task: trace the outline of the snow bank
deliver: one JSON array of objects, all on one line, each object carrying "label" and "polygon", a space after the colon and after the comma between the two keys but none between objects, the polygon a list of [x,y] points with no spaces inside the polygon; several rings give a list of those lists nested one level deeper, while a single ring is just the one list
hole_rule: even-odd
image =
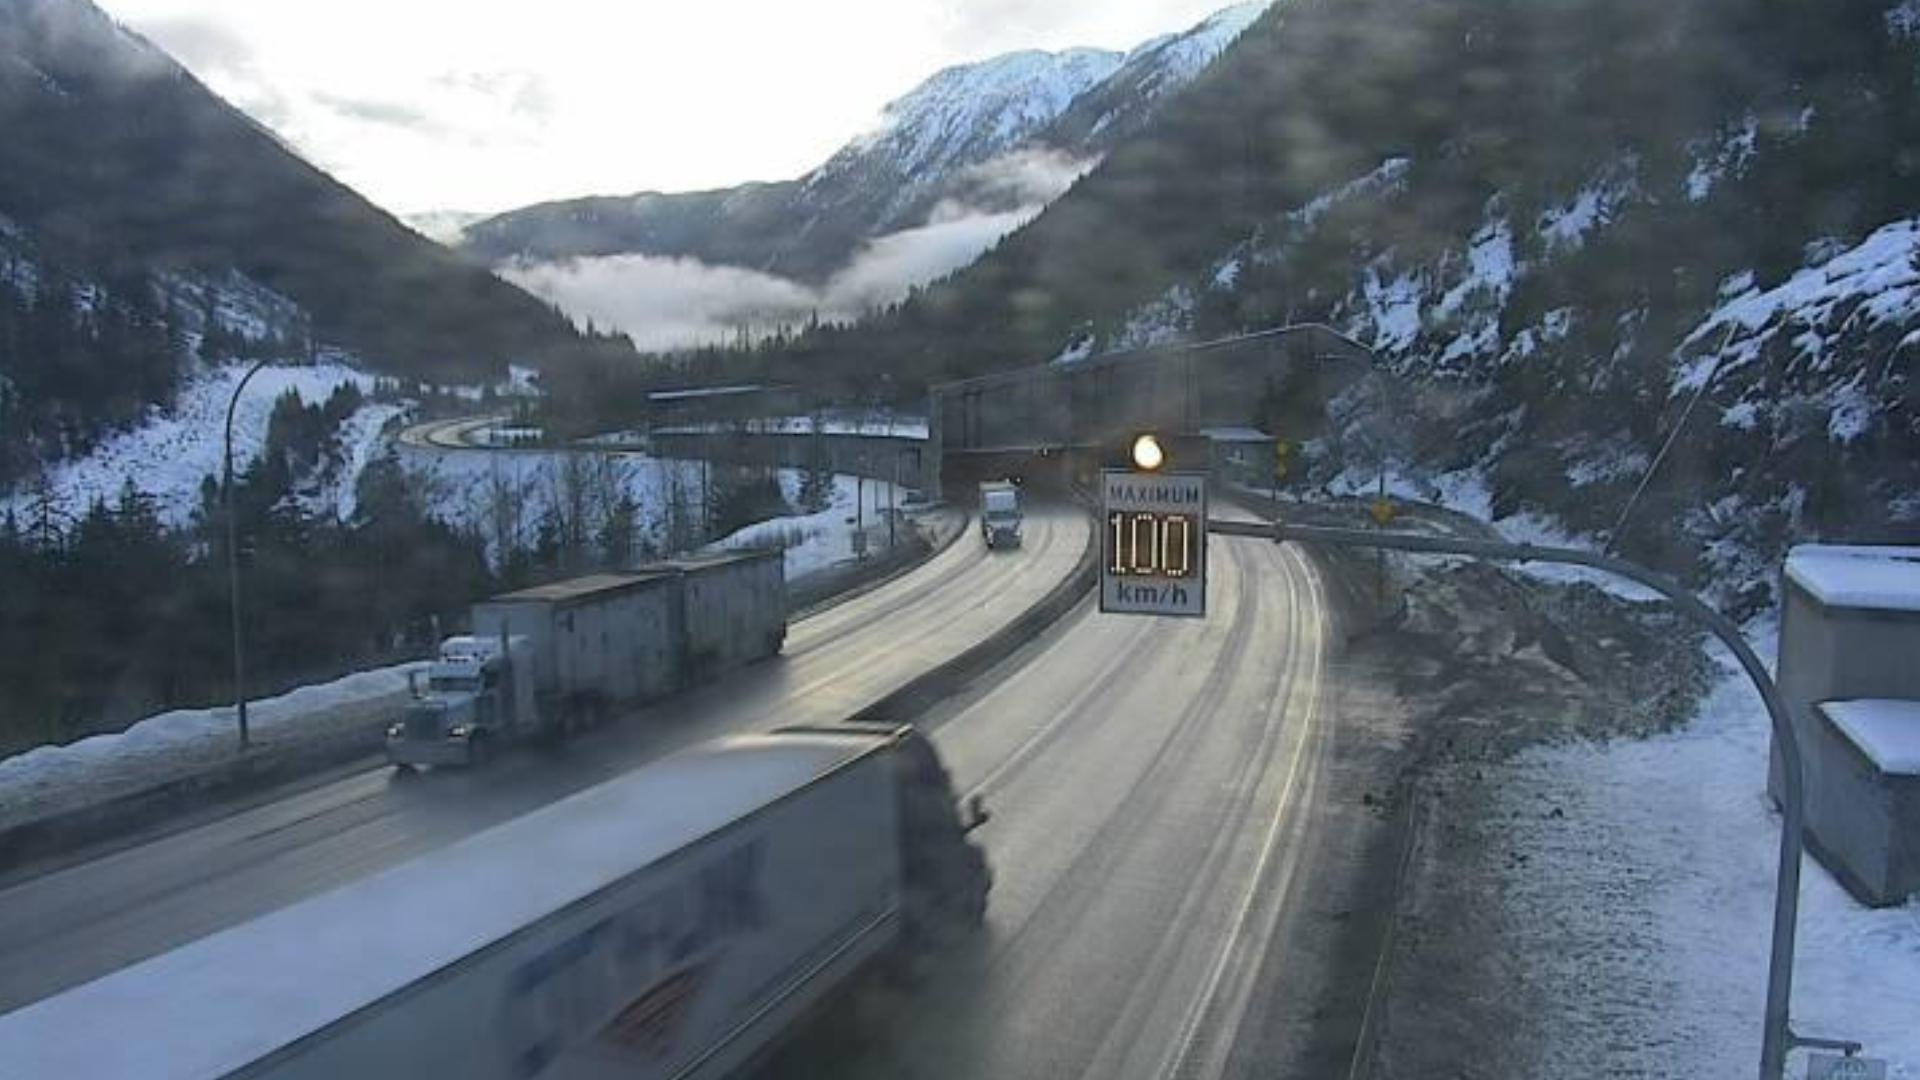
[{"label": "snow bank", "polygon": [[[71,806],[91,804],[188,776],[232,759],[236,754],[237,726],[232,706],[171,711],[138,722],[122,733],[95,736],[68,745],[41,747],[0,762],[0,820],[23,820]],[[358,673],[249,703],[249,723],[252,740],[264,747],[284,746],[322,739],[359,726],[371,730],[385,719],[386,707],[408,692],[408,673],[424,667],[421,661]]]},{"label": "snow bank", "polygon": [[[1770,730],[1763,707],[1746,679],[1721,655],[1727,674],[1686,729],[1647,740],[1540,748],[1525,752],[1502,774],[1498,798],[1514,841],[1507,901],[1523,939],[1563,943],[1565,949],[1538,959],[1551,974],[1552,995],[1536,994],[1548,1016],[1546,1075],[1587,1075],[1603,1060],[1609,1075],[1748,1077],[1757,1061],[1780,821],[1765,797]],[[1889,1059],[1894,1077],[1920,1077],[1920,904],[1884,910],[1863,909],[1816,861],[1804,864],[1793,1010],[1796,1031],[1861,1040],[1871,1056]],[[1757,626],[1748,635],[1770,651],[1777,636],[1771,626]]]},{"label": "snow bank", "polygon": [[[711,551],[758,547],[778,547],[785,550],[785,573],[789,582],[853,559],[854,510],[858,501],[866,509],[861,517],[867,529],[872,550],[882,549],[887,541],[884,513],[890,485],[871,480],[859,485],[855,477],[835,476],[831,506],[817,513],[776,518],[746,527],[707,547]],[[797,502],[804,473],[797,470],[781,470],[780,481],[789,503]],[[904,489],[893,494],[896,505],[905,499]]]}]

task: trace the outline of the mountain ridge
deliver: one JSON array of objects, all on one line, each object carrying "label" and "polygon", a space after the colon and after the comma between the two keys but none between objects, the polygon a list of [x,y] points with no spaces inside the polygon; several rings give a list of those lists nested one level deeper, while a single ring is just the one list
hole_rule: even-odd
[{"label": "mountain ridge", "polygon": [[401,374],[484,377],[503,370],[508,359],[566,350],[578,343],[570,326],[543,303],[422,237],[287,149],[270,130],[221,99],[159,49],[85,0],[0,0],[0,124],[10,135],[0,143],[0,208],[60,265],[104,276],[115,268],[233,270],[296,301],[312,316],[314,334]]},{"label": "mountain ridge", "polygon": [[[848,266],[862,246],[890,233],[925,224],[944,201],[967,205],[969,171],[1029,146],[1070,159],[1090,160],[1145,122],[1158,100],[1196,77],[1271,1],[1261,0],[1221,11],[1182,33],[1161,35],[1125,53],[1099,49],[1024,50],[945,68],[886,105],[880,125],[856,137],[803,177],[691,193],[641,193],[554,201],[495,215],[464,230],[459,248],[493,265],[620,255],[680,257],[774,274],[817,285]],[[1059,125],[1077,106],[1097,98],[1107,123],[1097,127],[1098,114],[1069,129]],[[1099,94],[1110,80],[1124,76],[1137,101],[1117,86]],[[1065,185],[1055,182],[1032,207],[1058,195]]]}]

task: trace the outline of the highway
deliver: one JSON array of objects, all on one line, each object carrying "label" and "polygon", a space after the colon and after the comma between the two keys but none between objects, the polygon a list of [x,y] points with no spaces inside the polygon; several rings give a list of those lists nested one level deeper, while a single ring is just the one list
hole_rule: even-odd
[{"label": "highway", "polygon": [[[1329,987],[1366,965],[1331,955],[1369,827],[1352,769],[1342,768],[1328,582],[1297,547],[1216,539],[1205,621],[1103,616],[1087,601],[957,697],[923,718],[963,794],[982,794],[995,817],[979,833],[997,875],[985,931],[903,988],[877,983],[764,1066],[762,1078],[1256,1077],[1332,1074],[1349,1047],[1320,1033],[1325,1013],[1352,1005]],[[972,533],[913,574],[796,625],[784,658],[546,756],[505,760],[495,772],[395,782],[383,771],[353,776],[0,892],[0,1009],[9,1008],[442,844],[681,746],[724,732],[843,717],[1004,624],[1066,573],[1088,539],[1084,516],[1063,510],[1036,515],[1023,552],[989,554]]]},{"label": "highway", "polygon": [[1008,624],[1069,575],[1090,539],[1081,511],[1038,507],[1030,514],[1026,547],[1018,552],[989,553],[973,530],[907,576],[793,625],[783,656],[728,676],[722,683],[646,710],[549,751],[510,756],[480,775],[450,774],[398,780],[385,768],[353,774],[0,890],[0,1011],[6,1011],[190,940],[389,866],[593,784],[674,749],[729,732],[843,719]]},{"label": "highway", "polygon": [[787,1052],[766,1070],[773,1077],[1107,1078],[1299,1075],[1304,1049],[1273,1031],[1272,1017],[1312,1012],[1321,987],[1309,974],[1324,958],[1303,956],[1292,942],[1324,931],[1316,890],[1359,860],[1342,848],[1347,826],[1322,806],[1340,782],[1331,769],[1334,722],[1328,703],[1329,613],[1321,575],[1296,547],[1215,540],[1205,622],[1106,616],[1086,604],[1008,665],[1017,670],[928,720],[960,790],[983,794],[994,818],[980,833],[997,876],[985,936],[946,969],[887,1005],[886,1020],[863,1022],[859,1038],[826,1029]]}]

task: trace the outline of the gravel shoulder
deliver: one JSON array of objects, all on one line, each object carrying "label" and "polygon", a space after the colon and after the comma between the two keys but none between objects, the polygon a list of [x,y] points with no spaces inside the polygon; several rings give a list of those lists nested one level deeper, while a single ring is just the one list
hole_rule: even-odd
[{"label": "gravel shoulder", "polygon": [[[1367,635],[1360,650],[1388,673],[1391,691],[1378,705],[1397,713],[1410,733],[1388,813],[1399,822],[1401,878],[1358,1074],[1384,1078],[1556,1076],[1548,1050],[1557,1011],[1580,981],[1614,979],[1648,943],[1609,929],[1644,921],[1633,915],[1598,929],[1546,918],[1528,898],[1528,856],[1509,841],[1523,826],[1578,832],[1579,810],[1544,793],[1524,802],[1507,797],[1507,764],[1529,748],[1644,737],[1673,729],[1692,715],[1713,674],[1698,637],[1660,606],[1634,602],[1585,584],[1546,581],[1487,566],[1442,559],[1389,559],[1386,590],[1406,598],[1398,613]],[[1623,872],[1597,884],[1609,905],[1630,910],[1646,904],[1645,881]],[[1609,991],[1610,1000],[1660,1005],[1661,987],[1623,983]],[[1614,1075],[1602,1064],[1589,1061],[1581,1075]],[[1610,1025],[1616,1033],[1640,1030],[1634,1021]]]}]

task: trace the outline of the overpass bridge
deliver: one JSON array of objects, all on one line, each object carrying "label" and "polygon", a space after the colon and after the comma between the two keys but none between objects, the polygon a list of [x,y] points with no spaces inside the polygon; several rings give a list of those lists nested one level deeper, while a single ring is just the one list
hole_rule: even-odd
[{"label": "overpass bridge", "polygon": [[[1203,344],[1153,348],[1092,358],[1072,364],[1052,364],[937,385],[930,390],[928,455],[939,471],[928,483],[967,484],[978,479],[1011,474],[1050,484],[1089,480],[1104,450],[1146,429],[1172,437],[1195,436],[1204,428],[1246,425],[1269,385],[1301,365],[1340,361],[1374,362],[1367,348],[1326,326],[1305,325],[1276,328]],[[1368,369],[1364,366],[1337,363],[1327,373],[1335,388]]]}]

